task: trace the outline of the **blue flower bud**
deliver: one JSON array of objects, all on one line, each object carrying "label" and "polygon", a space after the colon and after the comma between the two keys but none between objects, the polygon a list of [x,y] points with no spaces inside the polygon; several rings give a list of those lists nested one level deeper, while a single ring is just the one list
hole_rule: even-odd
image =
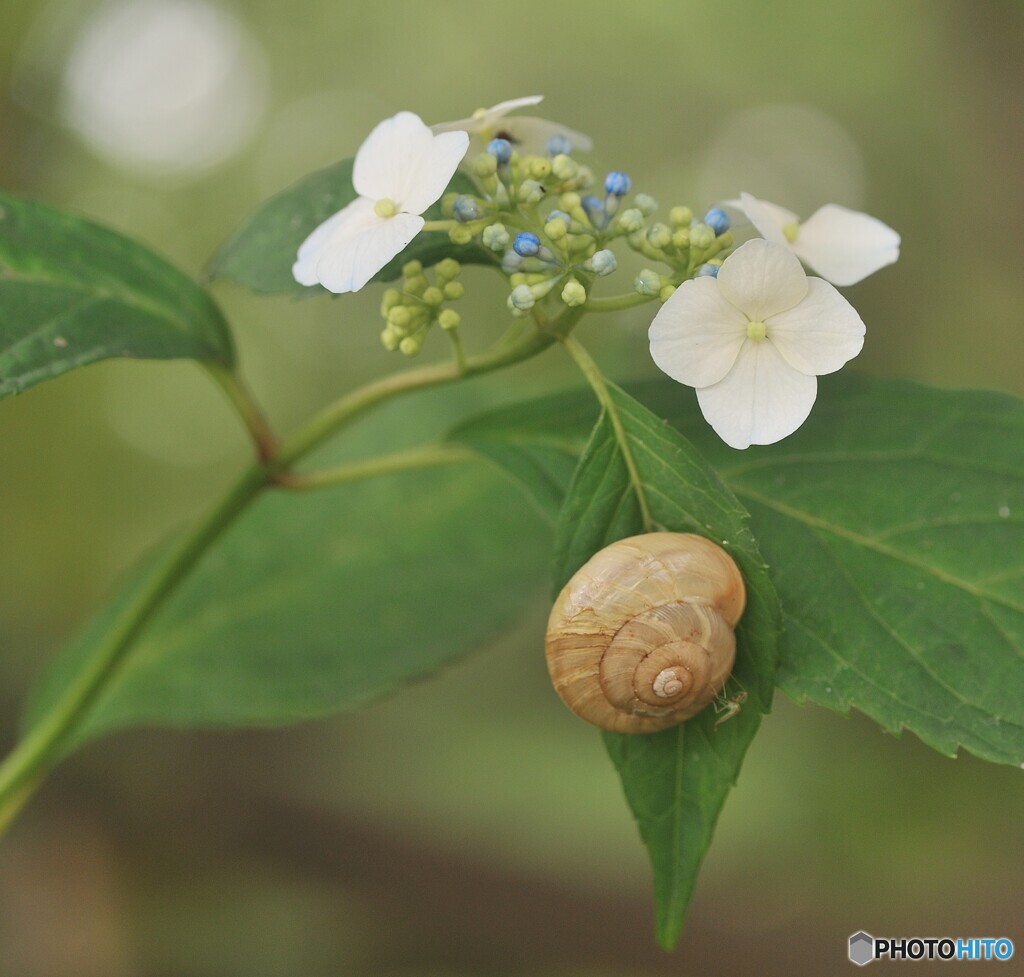
[{"label": "blue flower bud", "polygon": [[565,135],[559,134],[555,134],[548,139],[546,149],[552,157],[562,154],[567,155],[571,153],[572,149],[572,145],[569,139]]},{"label": "blue flower bud", "polygon": [[611,250],[605,249],[596,252],[588,261],[590,268],[599,276],[604,277],[614,272],[617,267],[617,260],[614,253]]},{"label": "blue flower bud", "polygon": [[606,176],[605,183],[605,189],[607,194],[617,197],[621,197],[629,193],[631,186],[631,181],[628,175],[620,171],[612,171]]},{"label": "blue flower bud", "polygon": [[530,257],[538,254],[540,247],[540,242],[538,236],[530,232],[522,232],[517,234],[513,244],[513,248],[515,253],[523,257]]},{"label": "blue flower bud", "polygon": [[455,200],[453,204],[453,215],[455,219],[460,222],[468,222],[476,219],[480,217],[480,209],[476,200],[471,197],[463,195],[459,195]]},{"label": "blue flower bud", "polygon": [[511,158],[512,152],[512,147],[508,140],[501,138],[495,138],[488,143],[486,151],[495,157],[500,164],[507,164]]},{"label": "blue flower bud", "polygon": [[704,263],[698,270],[695,277],[717,277],[720,266],[716,264]]},{"label": "blue flower bud", "polygon": [[587,195],[581,199],[581,206],[593,222],[600,225],[604,223],[605,213],[604,202],[594,195]]},{"label": "blue flower bud", "polygon": [[716,235],[720,235],[730,228],[730,221],[728,216],[724,211],[719,208],[713,208],[704,216],[703,223],[712,228]]}]

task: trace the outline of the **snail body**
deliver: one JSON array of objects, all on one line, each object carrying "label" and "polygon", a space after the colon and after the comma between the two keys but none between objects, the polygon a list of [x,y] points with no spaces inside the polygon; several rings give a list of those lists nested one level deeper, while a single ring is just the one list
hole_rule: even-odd
[{"label": "snail body", "polygon": [[553,686],[569,708],[583,719],[606,730],[623,733],[649,733],[675,725],[697,714],[722,691],[736,658],[734,629],[745,607],[745,589],[739,569],[727,553],[709,540],[692,534],[660,532],[622,539],[596,553],[568,582],[556,600],[549,619],[546,638],[546,655]]}]

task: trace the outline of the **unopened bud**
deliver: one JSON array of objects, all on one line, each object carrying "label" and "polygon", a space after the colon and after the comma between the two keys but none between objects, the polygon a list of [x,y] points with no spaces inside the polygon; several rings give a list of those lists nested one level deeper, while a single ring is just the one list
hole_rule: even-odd
[{"label": "unopened bud", "polygon": [[650,194],[639,193],[634,196],[633,200],[634,206],[638,208],[646,216],[650,216],[657,210],[658,206],[657,200]]},{"label": "unopened bud", "polygon": [[548,220],[544,227],[545,234],[552,241],[558,241],[565,237],[568,232],[568,223],[560,217]]},{"label": "unopened bud", "polygon": [[510,236],[507,230],[503,224],[498,223],[487,226],[483,231],[482,236],[483,245],[494,252],[503,252],[508,248],[510,241]]},{"label": "unopened bud", "polygon": [[444,300],[444,295],[441,289],[435,285],[427,288],[422,295],[422,299],[427,305],[436,306],[440,305]]},{"label": "unopened bud", "polygon": [[656,223],[647,231],[647,241],[653,247],[663,249],[669,246],[672,240],[672,232],[668,226],[662,223]]},{"label": "unopened bud", "polygon": [[663,302],[668,300],[676,290],[676,286],[670,284],[662,287],[659,293],[659,299]]},{"label": "unopened bud", "polygon": [[445,300],[450,301],[454,301],[459,299],[464,295],[465,289],[464,285],[460,282],[456,281],[448,281],[443,287],[443,295]]},{"label": "unopened bud", "polygon": [[461,274],[462,267],[458,261],[452,258],[445,258],[436,265],[435,270],[435,278],[445,281],[449,281],[457,277]]},{"label": "unopened bud", "polygon": [[577,175],[580,167],[578,163],[568,155],[562,154],[555,156],[551,163],[553,175],[559,180],[563,182],[567,182],[574,179]]},{"label": "unopened bud", "polygon": [[562,300],[567,306],[576,307],[584,304],[587,298],[587,294],[584,286],[574,279],[569,279],[564,286],[561,293]]},{"label": "unopened bud", "polygon": [[711,247],[714,243],[716,235],[712,228],[707,225],[702,223],[694,224],[690,229],[690,245],[698,250],[702,251]]},{"label": "unopened bud", "polygon": [[634,282],[634,288],[640,294],[654,297],[659,295],[663,286],[662,276],[654,270],[644,268],[639,274]]},{"label": "unopened bud", "polygon": [[444,309],[438,316],[438,322],[442,329],[447,331],[458,328],[461,322],[461,317],[454,309]]},{"label": "unopened bud", "polygon": [[457,224],[449,230],[449,237],[452,242],[457,245],[464,245],[470,243],[474,234],[469,227],[463,224]]},{"label": "unopened bud", "polygon": [[530,205],[539,203],[543,198],[545,194],[543,186],[535,180],[527,179],[520,184],[517,194],[518,200],[522,203]]},{"label": "unopened bud", "polygon": [[693,215],[692,211],[689,207],[681,206],[675,206],[670,209],[669,216],[670,222],[677,227],[689,227],[693,219]]},{"label": "unopened bud", "polygon": [[534,306],[535,302],[534,294],[530,286],[524,285],[518,285],[512,291],[509,296],[508,301],[510,307],[523,312],[528,311]]},{"label": "unopened bud", "polygon": [[611,250],[605,249],[596,252],[589,260],[587,264],[598,276],[603,277],[613,273],[617,267],[617,260],[614,253]]}]

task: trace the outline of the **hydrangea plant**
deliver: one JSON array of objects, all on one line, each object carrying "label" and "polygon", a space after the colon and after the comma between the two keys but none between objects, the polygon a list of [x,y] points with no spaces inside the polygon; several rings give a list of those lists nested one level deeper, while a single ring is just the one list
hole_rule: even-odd
[{"label": "hydrangea plant", "polygon": [[[592,148],[588,136],[514,111],[541,101],[533,95],[431,127],[410,111],[383,120],[350,159],[306,178],[261,206],[212,259],[207,280],[232,279],[262,294],[310,295],[354,292],[381,282],[382,351],[432,359],[349,390],[284,437],[273,430],[239,372],[228,325],[209,291],[139,244],[77,217],[6,193],[0,200],[0,395],[14,394],[88,363],[110,357],[195,358],[222,388],[251,436],[254,460],[206,516],[151,555],[41,678],[24,712],[21,737],[0,766],[0,826],[7,826],[55,764],[100,734],[135,724],[234,725],[285,723],[356,707],[466,653],[492,627],[506,623],[526,593],[497,593],[474,567],[474,548],[515,545],[496,524],[494,540],[466,540],[457,562],[436,536],[447,510],[472,501],[403,495],[403,519],[421,530],[404,559],[417,562],[430,614],[374,596],[389,563],[338,559],[374,530],[331,518],[341,485],[485,459],[506,474],[551,521],[555,591],[600,548],[620,538],[661,529],[714,539],[738,564],[748,591],[732,678],[716,705],[674,728],[648,735],[603,734],[653,864],[660,943],[674,945],[718,816],[775,689],[843,713],[857,707],[891,732],[906,728],[948,756],[962,748],[996,763],[1024,764],[1024,593],[1021,588],[1024,406],[1011,397],[847,376],[819,381],[857,355],[872,329],[837,290],[897,261],[900,236],[878,219],[828,203],[802,224],[794,213],[741,191],[735,200],[661,206],[621,169],[598,175],[580,154]],[[464,417],[442,439],[400,450],[377,439],[378,454],[327,464],[319,451],[384,402],[505,369],[550,351],[562,351],[588,387]],[[600,369],[581,340],[587,319],[642,306],[651,309],[650,355],[668,378],[619,386]],[[485,349],[457,307],[468,287],[487,289],[486,276],[462,274],[469,264],[493,274],[494,316],[507,320],[505,336]],[[455,624],[442,597],[456,574],[475,611]],[[374,617],[375,631],[346,641],[347,618],[356,612]],[[639,256],[640,272],[624,272],[628,255]],[[312,511],[295,498],[324,500]]]}]

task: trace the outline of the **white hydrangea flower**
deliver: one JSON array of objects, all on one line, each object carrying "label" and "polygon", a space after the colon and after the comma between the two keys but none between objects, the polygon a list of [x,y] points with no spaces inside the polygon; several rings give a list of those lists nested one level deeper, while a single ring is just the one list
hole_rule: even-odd
[{"label": "white hydrangea flower", "polygon": [[723,262],[717,277],[701,277],[684,282],[661,307],[649,330],[651,354],[658,367],[677,381],[696,388],[700,410],[719,436],[733,448],[774,443],[794,432],[808,416],[817,394],[816,376],[835,372],[861,351],[865,327],[857,313],[832,285],[818,278],[806,276],[797,258],[786,248],[758,239],[745,243]]},{"label": "white hydrangea flower", "polygon": [[742,193],[737,205],[766,240],[789,248],[811,269],[833,284],[843,286],[855,284],[881,268],[894,262],[899,258],[900,235],[881,221],[864,213],[853,211],[836,204],[826,204],[801,224],[796,214],[778,205],[757,199],[748,193]]},{"label": "white hydrangea flower", "polygon": [[415,113],[403,111],[377,125],[361,146],[355,157],[352,180],[359,197],[318,226],[301,245],[292,269],[295,280],[304,285],[320,284],[334,293],[357,292],[419,233],[425,222],[421,214],[443,194],[467,150],[470,139],[465,131],[435,135]]},{"label": "white hydrangea flower", "polygon": [[470,132],[473,154],[483,152],[491,139],[498,137],[505,138],[519,149],[529,153],[542,154],[546,153],[548,140],[553,136],[561,135],[566,137],[574,150],[591,151],[593,143],[590,137],[580,132],[541,118],[528,116],[505,117],[516,109],[537,104],[543,100],[543,96],[529,96],[502,102],[486,109],[480,108],[470,117],[433,126],[435,132],[461,130]]}]

